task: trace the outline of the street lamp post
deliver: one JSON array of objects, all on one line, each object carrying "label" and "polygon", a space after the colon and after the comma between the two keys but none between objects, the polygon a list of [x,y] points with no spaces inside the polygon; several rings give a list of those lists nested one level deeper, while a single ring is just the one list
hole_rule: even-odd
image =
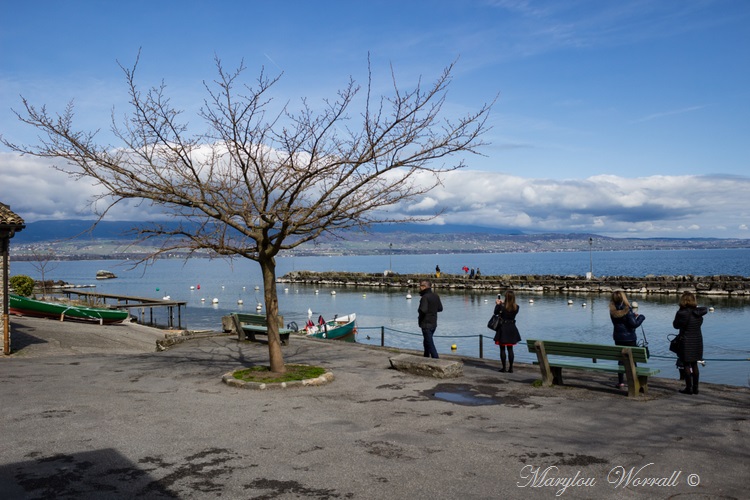
[{"label": "street lamp post", "polygon": [[389,243],[390,254],[389,257],[389,274],[392,274],[392,250],[393,244],[391,243]]},{"label": "street lamp post", "polygon": [[591,237],[589,238],[590,252],[590,268],[589,279],[593,278],[593,263],[592,252],[593,238]]}]

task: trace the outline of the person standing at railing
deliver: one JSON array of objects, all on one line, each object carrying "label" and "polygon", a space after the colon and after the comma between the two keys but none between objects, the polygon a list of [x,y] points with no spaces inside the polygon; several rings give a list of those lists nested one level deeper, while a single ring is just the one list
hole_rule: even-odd
[{"label": "person standing at railing", "polygon": [[[613,325],[613,338],[615,345],[633,347],[637,346],[637,329],[645,319],[645,316],[634,312],[630,304],[624,291],[616,290],[612,294],[609,306],[610,318]],[[618,375],[618,380],[616,387],[621,389],[625,387],[624,380],[624,373],[620,372]],[[622,360],[617,363],[622,366]]]},{"label": "person standing at railing", "polygon": [[703,322],[703,317],[708,312],[706,307],[698,307],[695,295],[691,292],[683,292],[679,302],[679,309],[673,321],[673,327],[679,330],[679,335],[680,340],[677,354],[683,365],[685,373],[685,388],[679,391],[684,394],[699,394],[699,375],[698,362],[703,359],[703,342],[701,326]]},{"label": "person standing at railing", "polygon": [[507,372],[513,373],[514,353],[513,347],[521,340],[521,336],[517,327],[515,319],[519,311],[519,307],[516,302],[514,292],[512,291],[506,291],[504,302],[498,294],[494,313],[500,317],[494,339],[495,343],[500,346],[500,355],[502,366],[499,372],[506,372],[506,350],[507,348],[507,358],[509,365],[507,365]]},{"label": "person standing at railing", "polygon": [[431,290],[431,281],[425,280],[420,282],[420,303],[418,309],[418,325],[422,331],[423,337],[424,353],[424,357],[439,358],[434,342],[433,338],[437,325],[437,319],[438,313],[443,311],[443,307],[440,299],[438,295]]}]

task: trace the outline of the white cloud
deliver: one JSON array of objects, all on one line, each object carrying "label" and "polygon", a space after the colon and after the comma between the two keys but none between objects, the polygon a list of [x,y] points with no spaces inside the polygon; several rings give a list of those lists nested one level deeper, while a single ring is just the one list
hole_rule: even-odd
[{"label": "white cloud", "polygon": [[[750,176],[670,176],[662,175],[634,178],[611,175],[600,175],[582,179],[552,180],[489,172],[461,170],[445,174],[443,183],[423,198],[390,208],[391,215],[399,212],[412,216],[441,214],[431,224],[463,224],[516,229],[531,232],[593,232],[608,236],[669,237],[706,237],[747,238],[750,213]],[[20,156],[14,153],[0,153],[0,199],[28,222],[45,219],[94,218],[90,202],[99,190],[84,179],[76,180],[52,168],[49,160]],[[160,218],[155,210],[146,203],[139,203],[117,204],[108,216],[109,220],[142,220]]]}]

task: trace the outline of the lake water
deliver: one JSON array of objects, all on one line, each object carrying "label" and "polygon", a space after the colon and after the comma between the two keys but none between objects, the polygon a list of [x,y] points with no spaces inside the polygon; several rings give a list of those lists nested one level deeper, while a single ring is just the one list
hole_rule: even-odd
[{"label": "lake water", "polygon": [[[592,267],[596,275],[727,275],[750,276],[750,249],[706,250],[496,254],[413,255],[338,257],[287,257],[278,259],[278,277],[292,270],[369,272],[431,273],[438,264],[444,273],[460,274],[463,266],[480,268],[485,275],[514,274],[584,275]],[[63,280],[73,284],[93,284],[97,292],[161,298],[165,295],[188,302],[182,318],[183,326],[193,330],[220,330],[222,316],[236,311],[255,312],[257,304],[263,302],[260,270],[255,262],[193,259],[186,262],[179,260],[160,260],[147,268],[129,269],[129,264],[116,261],[65,261],[52,263],[45,271],[47,279]],[[280,311],[286,322],[305,323],[310,309],[315,320],[321,314],[327,319],[353,312],[357,314],[358,342],[380,345],[381,327],[385,327],[385,345],[421,350],[421,335],[416,325],[417,289],[410,291],[414,298],[406,299],[407,290],[385,290],[366,287],[317,288],[302,285],[278,284]],[[544,338],[610,344],[612,328],[608,313],[608,296],[592,294],[520,293],[518,325],[523,338]],[[722,297],[699,297],[699,304],[715,308],[706,316],[703,329],[706,365],[700,374],[703,381],[746,386],[750,383],[750,299],[730,299]],[[452,291],[439,290],[445,309],[440,316],[435,340],[440,353],[449,353],[453,344],[457,345],[456,354],[478,357],[481,341],[484,358],[499,360],[499,353],[485,324],[493,312],[495,294],[491,292]],[[671,324],[677,308],[677,297],[631,294],[646,318],[638,337],[647,336],[652,357],[648,363],[662,370],[660,377],[677,378],[673,355],[667,349],[667,335],[674,334]],[[25,274],[39,280],[39,273],[31,262],[11,262],[11,275]],[[119,276],[115,280],[96,281],[94,277],[98,269],[108,269]],[[516,349],[516,361],[530,362],[535,359],[521,343]],[[156,319],[165,312],[155,310]]]}]

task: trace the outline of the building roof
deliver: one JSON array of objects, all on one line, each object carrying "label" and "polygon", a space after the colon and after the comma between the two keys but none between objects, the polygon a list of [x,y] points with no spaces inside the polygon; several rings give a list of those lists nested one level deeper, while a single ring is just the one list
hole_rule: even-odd
[{"label": "building roof", "polygon": [[2,203],[0,203],[0,228],[8,229],[21,230],[25,227],[25,223],[23,219],[18,215],[11,210],[9,206]]}]

